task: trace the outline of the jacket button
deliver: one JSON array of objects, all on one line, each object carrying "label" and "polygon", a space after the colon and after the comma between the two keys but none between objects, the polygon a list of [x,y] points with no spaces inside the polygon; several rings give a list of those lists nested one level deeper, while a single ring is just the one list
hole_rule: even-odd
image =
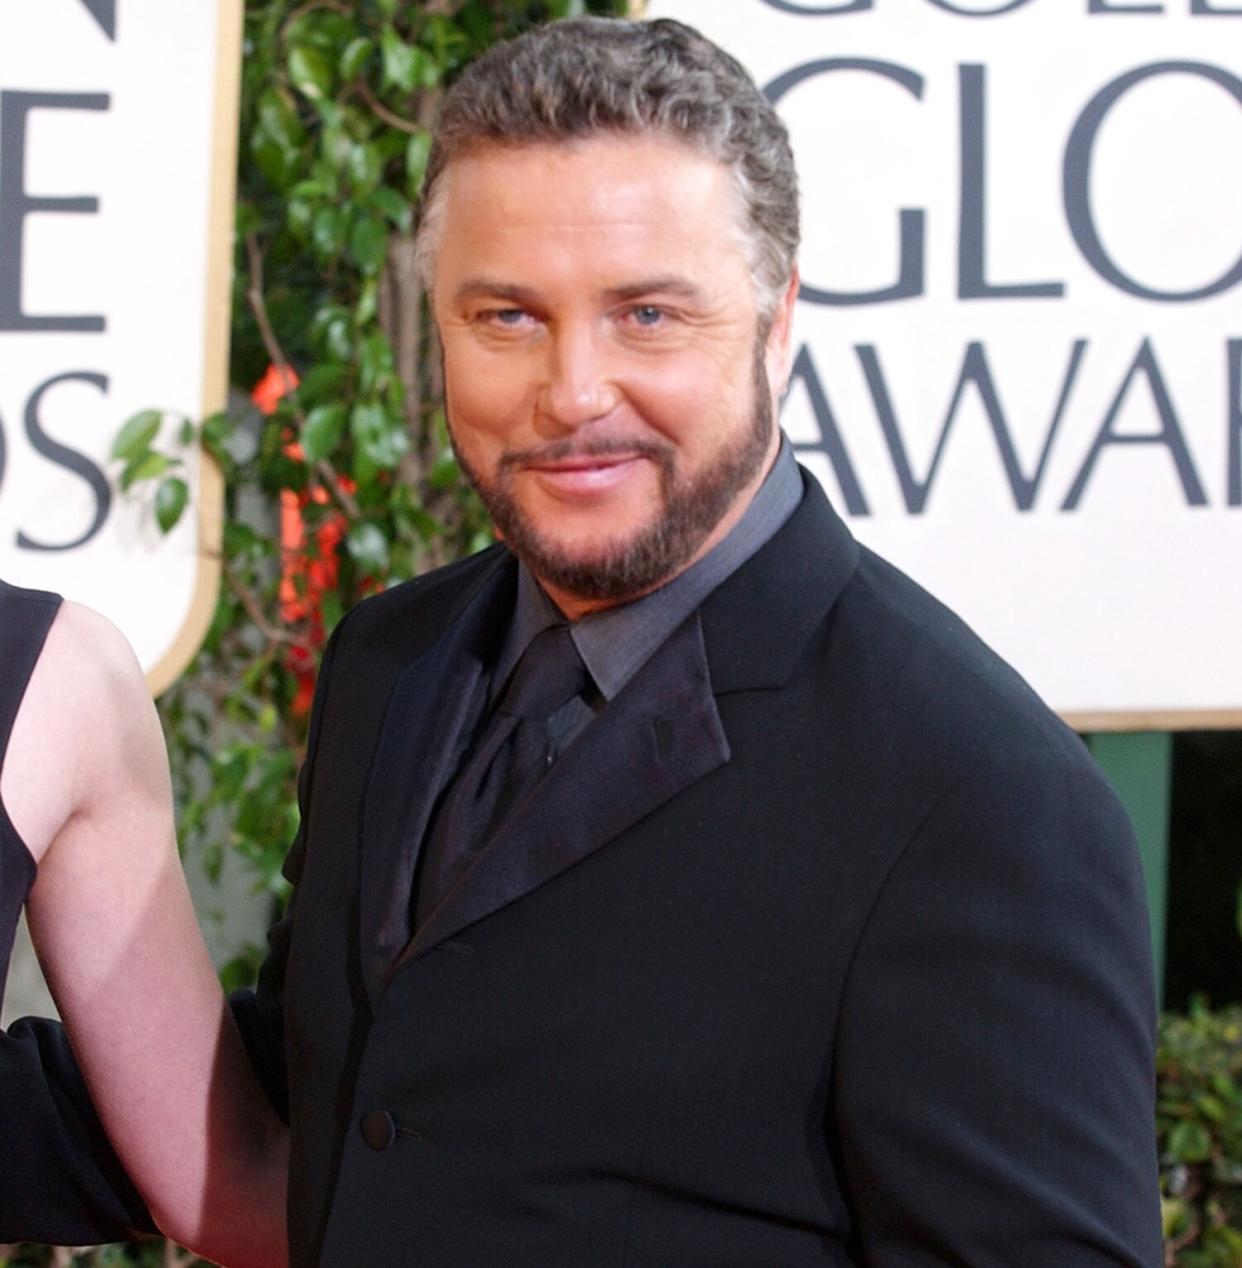
[{"label": "jacket button", "polygon": [[368,1113],[362,1117],[360,1125],[362,1135],[368,1146],[377,1151],[384,1151],[392,1146],[396,1138],[396,1128],[394,1120],[387,1111],[377,1110]]}]

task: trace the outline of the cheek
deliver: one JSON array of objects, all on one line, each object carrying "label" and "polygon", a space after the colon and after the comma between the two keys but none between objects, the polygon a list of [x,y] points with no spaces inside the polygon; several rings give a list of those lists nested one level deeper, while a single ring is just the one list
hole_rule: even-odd
[{"label": "cheek", "polygon": [[519,427],[524,416],[524,392],[518,376],[508,374],[493,364],[485,367],[471,365],[469,358],[455,358],[445,355],[445,391],[448,417],[459,445],[498,447]]},{"label": "cheek", "polygon": [[731,430],[739,414],[750,414],[753,373],[751,353],[725,359],[701,354],[691,358],[674,358],[643,377],[641,388],[636,385],[633,397],[647,420],[676,443],[693,445],[697,438],[705,439]]}]

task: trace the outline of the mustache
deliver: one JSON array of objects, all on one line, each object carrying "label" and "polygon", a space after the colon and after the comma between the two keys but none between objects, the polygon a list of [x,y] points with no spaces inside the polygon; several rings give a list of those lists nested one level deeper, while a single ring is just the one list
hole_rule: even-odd
[{"label": "mustache", "polygon": [[545,444],[507,452],[499,459],[499,467],[503,472],[524,465],[608,457],[618,455],[647,457],[659,463],[665,462],[673,446],[666,443],[658,443],[648,438],[632,439],[621,436],[586,438],[572,436]]}]

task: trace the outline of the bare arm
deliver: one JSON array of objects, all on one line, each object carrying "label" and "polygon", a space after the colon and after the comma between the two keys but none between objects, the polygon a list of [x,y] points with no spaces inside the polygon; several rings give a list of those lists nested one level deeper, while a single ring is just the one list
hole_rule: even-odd
[{"label": "bare arm", "polygon": [[160,727],[139,668],[123,639],[102,617],[67,603],[56,619],[18,716],[3,775],[5,805],[40,866],[28,907],[32,936],[101,1117],[127,1169],[166,1233],[200,1253],[230,1265],[269,1268],[286,1262],[284,1223],[287,1134],[258,1089],[199,932],[176,851],[166,759]]}]

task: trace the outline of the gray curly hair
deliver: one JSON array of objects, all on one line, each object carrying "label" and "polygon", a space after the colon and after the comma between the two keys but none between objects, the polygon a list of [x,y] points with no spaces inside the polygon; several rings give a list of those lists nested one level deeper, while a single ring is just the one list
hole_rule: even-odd
[{"label": "gray curly hair", "polygon": [[731,168],[744,210],[744,239],[750,253],[760,316],[769,321],[793,271],[799,238],[798,183],[787,133],[776,112],[738,62],[692,28],[668,19],[646,22],[604,18],[576,18],[543,25],[489,50],[464,71],[443,98],[433,133],[418,229],[417,260],[424,282],[429,288],[444,215],[443,174],[453,160],[482,145],[517,146],[584,138],[599,134],[656,134],[675,139]]}]

